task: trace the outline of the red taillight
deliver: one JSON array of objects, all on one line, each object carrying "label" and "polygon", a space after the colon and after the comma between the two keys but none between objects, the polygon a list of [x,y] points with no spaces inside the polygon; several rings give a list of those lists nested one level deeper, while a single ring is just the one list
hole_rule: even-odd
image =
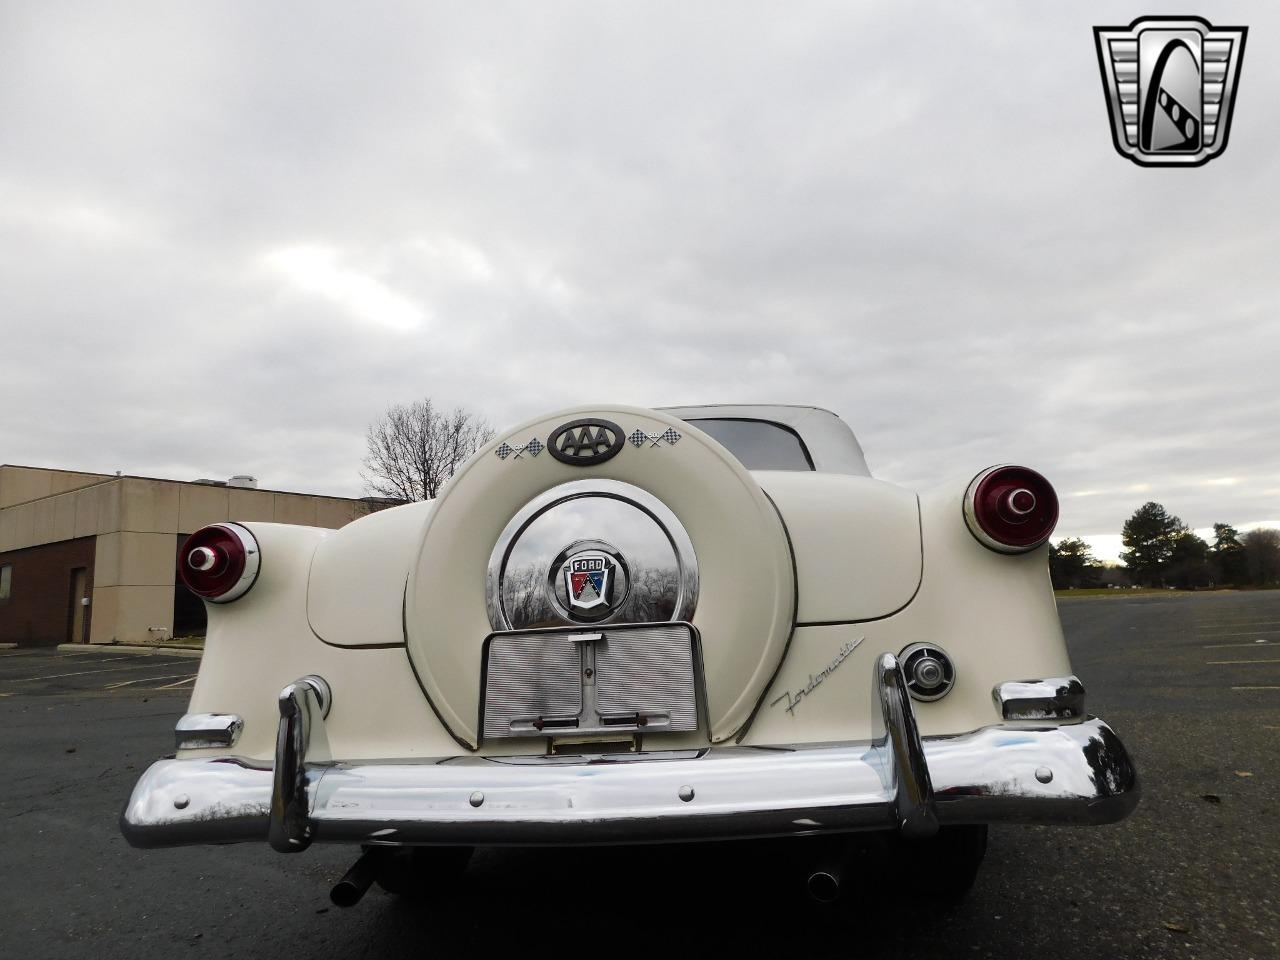
[{"label": "red taillight", "polygon": [[225,523],[205,527],[188,537],[179,554],[178,573],[183,583],[194,593],[212,602],[228,602],[242,596],[253,584],[257,577],[260,557],[258,545],[251,532],[238,524]]},{"label": "red taillight", "polygon": [[977,476],[969,486],[964,503],[965,518],[971,532],[985,546],[1004,553],[1022,553],[1038,547],[1048,539],[1056,524],[1059,512],[1058,499],[1052,486],[1043,476],[1029,468],[1005,465],[990,468]]}]

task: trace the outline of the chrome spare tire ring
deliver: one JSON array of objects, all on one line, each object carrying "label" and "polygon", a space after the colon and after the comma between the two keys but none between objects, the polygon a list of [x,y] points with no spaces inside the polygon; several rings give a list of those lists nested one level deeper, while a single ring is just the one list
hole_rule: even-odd
[{"label": "chrome spare tire ring", "polygon": [[[656,497],[635,485],[611,479],[590,479],[560,484],[534,498],[512,517],[497,540],[489,559],[486,582],[486,604],[491,626],[495,631],[610,622],[662,622],[691,620],[696,607],[699,587],[698,566],[690,537],[676,515]],[[566,571],[568,562],[575,556],[611,557],[615,567],[598,582],[612,592],[608,609],[575,612]]]}]

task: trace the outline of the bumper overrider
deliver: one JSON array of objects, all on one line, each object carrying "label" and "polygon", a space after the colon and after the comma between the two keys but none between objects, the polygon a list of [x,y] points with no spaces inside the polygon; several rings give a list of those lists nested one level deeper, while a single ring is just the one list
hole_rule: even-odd
[{"label": "bumper overrider", "polygon": [[[323,719],[330,693],[320,678],[305,677],[282,690],[275,765],[228,756],[159,760],[141,776],[121,816],[121,832],[134,847],[266,840],[281,852],[300,851],[311,843],[504,845],[654,842],[888,829],[922,838],[946,824],[1003,822],[1101,824],[1121,820],[1139,800],[1138,779],[1126,749],[1106,722],[1083,715],[1083,689],[1075,678],[1006,683],[993,691],[1004,722],[959,735],[920,738],[901,667],[893,654],[882,654],[873,669],[873,695],[881,706],[879,735],[868,741],[769,747],[734,746],[597,756],[455,757],[375,762],[331,760]],[[187,734],[188,745],[218,743],[216,732]]]}]

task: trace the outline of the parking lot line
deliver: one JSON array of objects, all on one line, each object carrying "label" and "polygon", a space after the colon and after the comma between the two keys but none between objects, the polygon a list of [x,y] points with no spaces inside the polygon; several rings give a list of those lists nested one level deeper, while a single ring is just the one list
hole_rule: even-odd
[{"label": "parking lot line", "polygon": [[1258,660],[1235,660],[1209,661],[1205,662],[1210,665],[1235,664],[1250,664],[1273,663],[1280,663],[1280,659],[1262,659]]},{"label": "parking lot line", "polygon": [[1280,627],[1275,630],[1239,632],[1235,632],[1216,634],[1202,634],[1203,637],[1216,639],[1232,637],[1261,636],[1275,636],[1280,635]]},{"label": "parking lot line", "polygon": [[154,689],[163,690],[184,686],[189,683],[191,683],[196,679],[196,675],[193,674],[175,683],[167,684]]},{"label": "parking lot line", "polygon": [[1280,620],[1198,620],[1195,625],[1203,627],[1255,627],[1280,626]]},{"label": "parking lot line", "polygon": [[1245,643],[1237,643],[1221,644],[1203,645],[1203,649],[1238,648],[1246,647],[1251,648],[1275,646],[1280,644],[1269,641],[1263,641],[1259,640]]},{"label": "parking lot line", "polygon": [[[144,662],[136,663],[126,666],[96,670],[80,671],[51,675],[16,679],[11,682],[33,682],[109,672],[118,672],[122,670],[139,669],[153,669],[158,666],[169,666],[183,663],[183,660],[175,660],[168,663],[158,663]],[[149,661],[152,658],[145,658]]]},{"label": "parking lot line", "polygon": [[1270,686],[1232,686],[1231,689],[1238,691],[1267,690],[1280,690],[1280,685],[1272,685]]},{"label": "parking lot line", "polygon": [[194,679],[194,674],[183,674],[154,677],[138,678],[109,684],[105,685],[103,689],[114,689],[143,682],[147,682],[165,680],[170,680],[181,677],[187,679]]},{"label": "parking lot line", "polygon": [[1272,625],[1280,626],[1280,620],[1241,620],[1239,621],[1199,621],[1198,625],[1204,627],[1228,627],[1249,626]]},{"label": "parking lot line", "polygon": [[[30,650],[25,652],[19,651],[0,651],[0,659],[41,658],[60,661],[66,658],[60,656],[52,657],[42,650]],[[101,659],[89,659],[82,656],[78,662],[101,663],[138,658],[127,656],[117,656],[115,657],[105,657]]]}]

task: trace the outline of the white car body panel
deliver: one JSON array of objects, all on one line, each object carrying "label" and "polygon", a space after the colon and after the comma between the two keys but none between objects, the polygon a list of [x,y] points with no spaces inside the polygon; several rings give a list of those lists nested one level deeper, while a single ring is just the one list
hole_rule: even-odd
[{"label": "white car body panel", "polygon": [[[278,721],[277,698],[282,686],[309,672],[327,677],[334,694],[329,741],[335,756],[390,757],[437,756],[457,751],[457,745],[437,722],[410,670],[403,645],[376,649],[346,649],[321,642],[306,622],[307,580],[312,554],[334,531],[265,523],[248,524],[261,545],[264,561],[258,581],[241,602],[211,607],[205,650],[188,709],[190,713],[236,713],[244,719],[243,733],[233,750],[178,750],[178,756],[238,755],[268,762],[274,754]],[[375,521],[376,515],[356,522]]]},{"label": "white car body panel", "polygon": [[[972,509],[998,510],[1030,490],[974,484],[979,470],[916,493],[871,477],[853,432],[833,414],[813,408],[740,406],[654,409],[606,406],[560,411],[504,432],[463,466],[437,500],[373,513],[337,531],[267,523],[241,524],[257,542],[260,571],[245,594],[225,603],[209,602],[205,651],[173,759],[157,761],[139,780],[120,820],[125,836],[138,847],[263,840],[282,852],[302,850],[314,840],[377,846],[626,842],[882,830],[925,839],[944,827],[998,822],[1103,824],[1124,818],[1139,800],[1136,772],[1115,731],[1084,711],[1084,690],[1071,668],[1048,577],[1046,548],[1034,526],[1024,542],[980,543]],[[761,421],[794,432],[815,470],[754,471],[687,419]],[[675,566],[607,549],[610,530],[592,530],[620,504],[673,555]],[[558,586],[589,575],[565,559],[616,556],[608,576],[627,578],[629,593],[587,593],[556,608]],[[585,461],[550,445],[580,418],[593,418],[627,441]],[[522,626],[503,604],[510,545],[528,533],[536,547],[513,567]],[[561,716],[540,704],[568,702],[555,685],[581,696],[581,710]],[[583,598],[616,605],[593,627]],[[918,668],[946,668],[941,686]],[[490,648],[504,649],[494,680]],[[635,623],[610,622],[638,609]]]},{"label": "white car body panel", "polygon": [[385,509],[352,522],[325,538],[318,546],[310,566],[307,594],[307,613],[312,631],[325,643],[346,647],[404,646],[403,605],[405,586],[426,520],[433,507],[433,500]]},{"label": "white car body panel", "polygon": [[[850,475],[771,471],[748,474],[733,462],[732,469],[758,481],[782,514],[796,559],[798,628],[780,633],[773,651],[757,654],[752,679],[731,671],[736,651],[727,644],[706,671],[709,688],[722,683],[731,709],[717,730],[718,739],[736,738],[757,704],[743,744],[823,742],[868,737],[872,710],[865,679],[875,656],[926,640],[942,645],[958,664],[956,687],[945,699],[915,707],[924,734],[967,732],[999,718],[990,694],[994,685],[1010,678],[1068,675],[1070,668],[1047,576],[1045,547],[1013,557],[986,550],[971,536],[960,515],[965,477],[917,495],[882,481]],[[332,747],[343,757],[429,756],[456,751],[459,745],[428,702],[408,661],[403,628],[405,587],[434,507],[428,502],[384,510],[332,531],[259,523],[246,524],[262,543],[263,573],[251,593],[233,604],[211,607],[206,652],[189,710],[193,712],[235,712],[246,721],[236,754],[267,760],[273,752],[276,725],[275,692],[300,674],[319,673],[334,687],[334,713],[327,722]],[[479,643],[490,630],[483,613],[483,585],[474,583],[504,522],[535,491],[576,476],[575,469],[542,456],[537,464],[509,464],[481,456],[467,468],[491,473],[490,490],[511,491],[501,504],[476,493],[457,503],[451,542],[459,552],[474,544],[469,563],[455,565],[470,581],[470,606],[436,612],[437,637],[462,636],[434,682],[455,684],[464,694],[454,729],[472,738],[480,680]],[[725,530],[714,490],[689,478],[708,467],[698,460],[684,476],[657,458],[628,465],[627,481],[648,483],[688,516],[700,558],[709,557],[713,540],[730,557],[748,548]],[[726,583],[704,585],[704,597],[759,597],[767,585],[745,582],[737,565],[724,562]],[[543,749],[519,740],[481,746],[479,753],[516,754]],[[715,612],[704,599],[694,620],[705,636],[716,634]],[[806,694],[800,694],[853,641],[858,647]],[[565,420],[570,410],[511,432],[517,435]],[[673,746],[705,742],[698,735],[666,735]],[[514,483],[511,467],[543,467]],[[655,433],[670,424],[663,418],[640,421]],[[769,595],[774,617],[791,600]],[[465,470],[454,482],[472,487]],[[689,459],[693,444],[674,448]],[[790,712],[788,695],[802,699]],[[463,581],[444,589],[467,590]]]},{"label": "white car body panel", "polygon": [[[873,706],[865,688],[872,662],[880,652],[898,652],[913,642],[930,641],[946,649],[957,665],[956,687],[943,699],[914,705],[922,735],[938,735],[976,729],[1001,719],[991,694],[995,685],[1016,677],[1068,676],[1071,669],[1052,592],[1047,585],[1047,547],[1013,557],[984,549],[969,533],[961,518],[961,501],[967,477],[920,494],[925,561],[919,590],[911,602],[892,616],[867,622],[797,628],[789,654],[745,742],[758,744],[832,740],[867,736]],[[859,641],[857,649],[790,712],[779,698],[800,691],[838,655],[843,644]]]},{"label": "white car body panel", "polygon": [[798,624],[810,624],[867,620],[888,616],[910,603],[920,583],[922,567],[919,512],[916,495],[900,487],[867,477],[787,471],[759,471],[752,473],[781,512],[792,545],[798,584]]}]

